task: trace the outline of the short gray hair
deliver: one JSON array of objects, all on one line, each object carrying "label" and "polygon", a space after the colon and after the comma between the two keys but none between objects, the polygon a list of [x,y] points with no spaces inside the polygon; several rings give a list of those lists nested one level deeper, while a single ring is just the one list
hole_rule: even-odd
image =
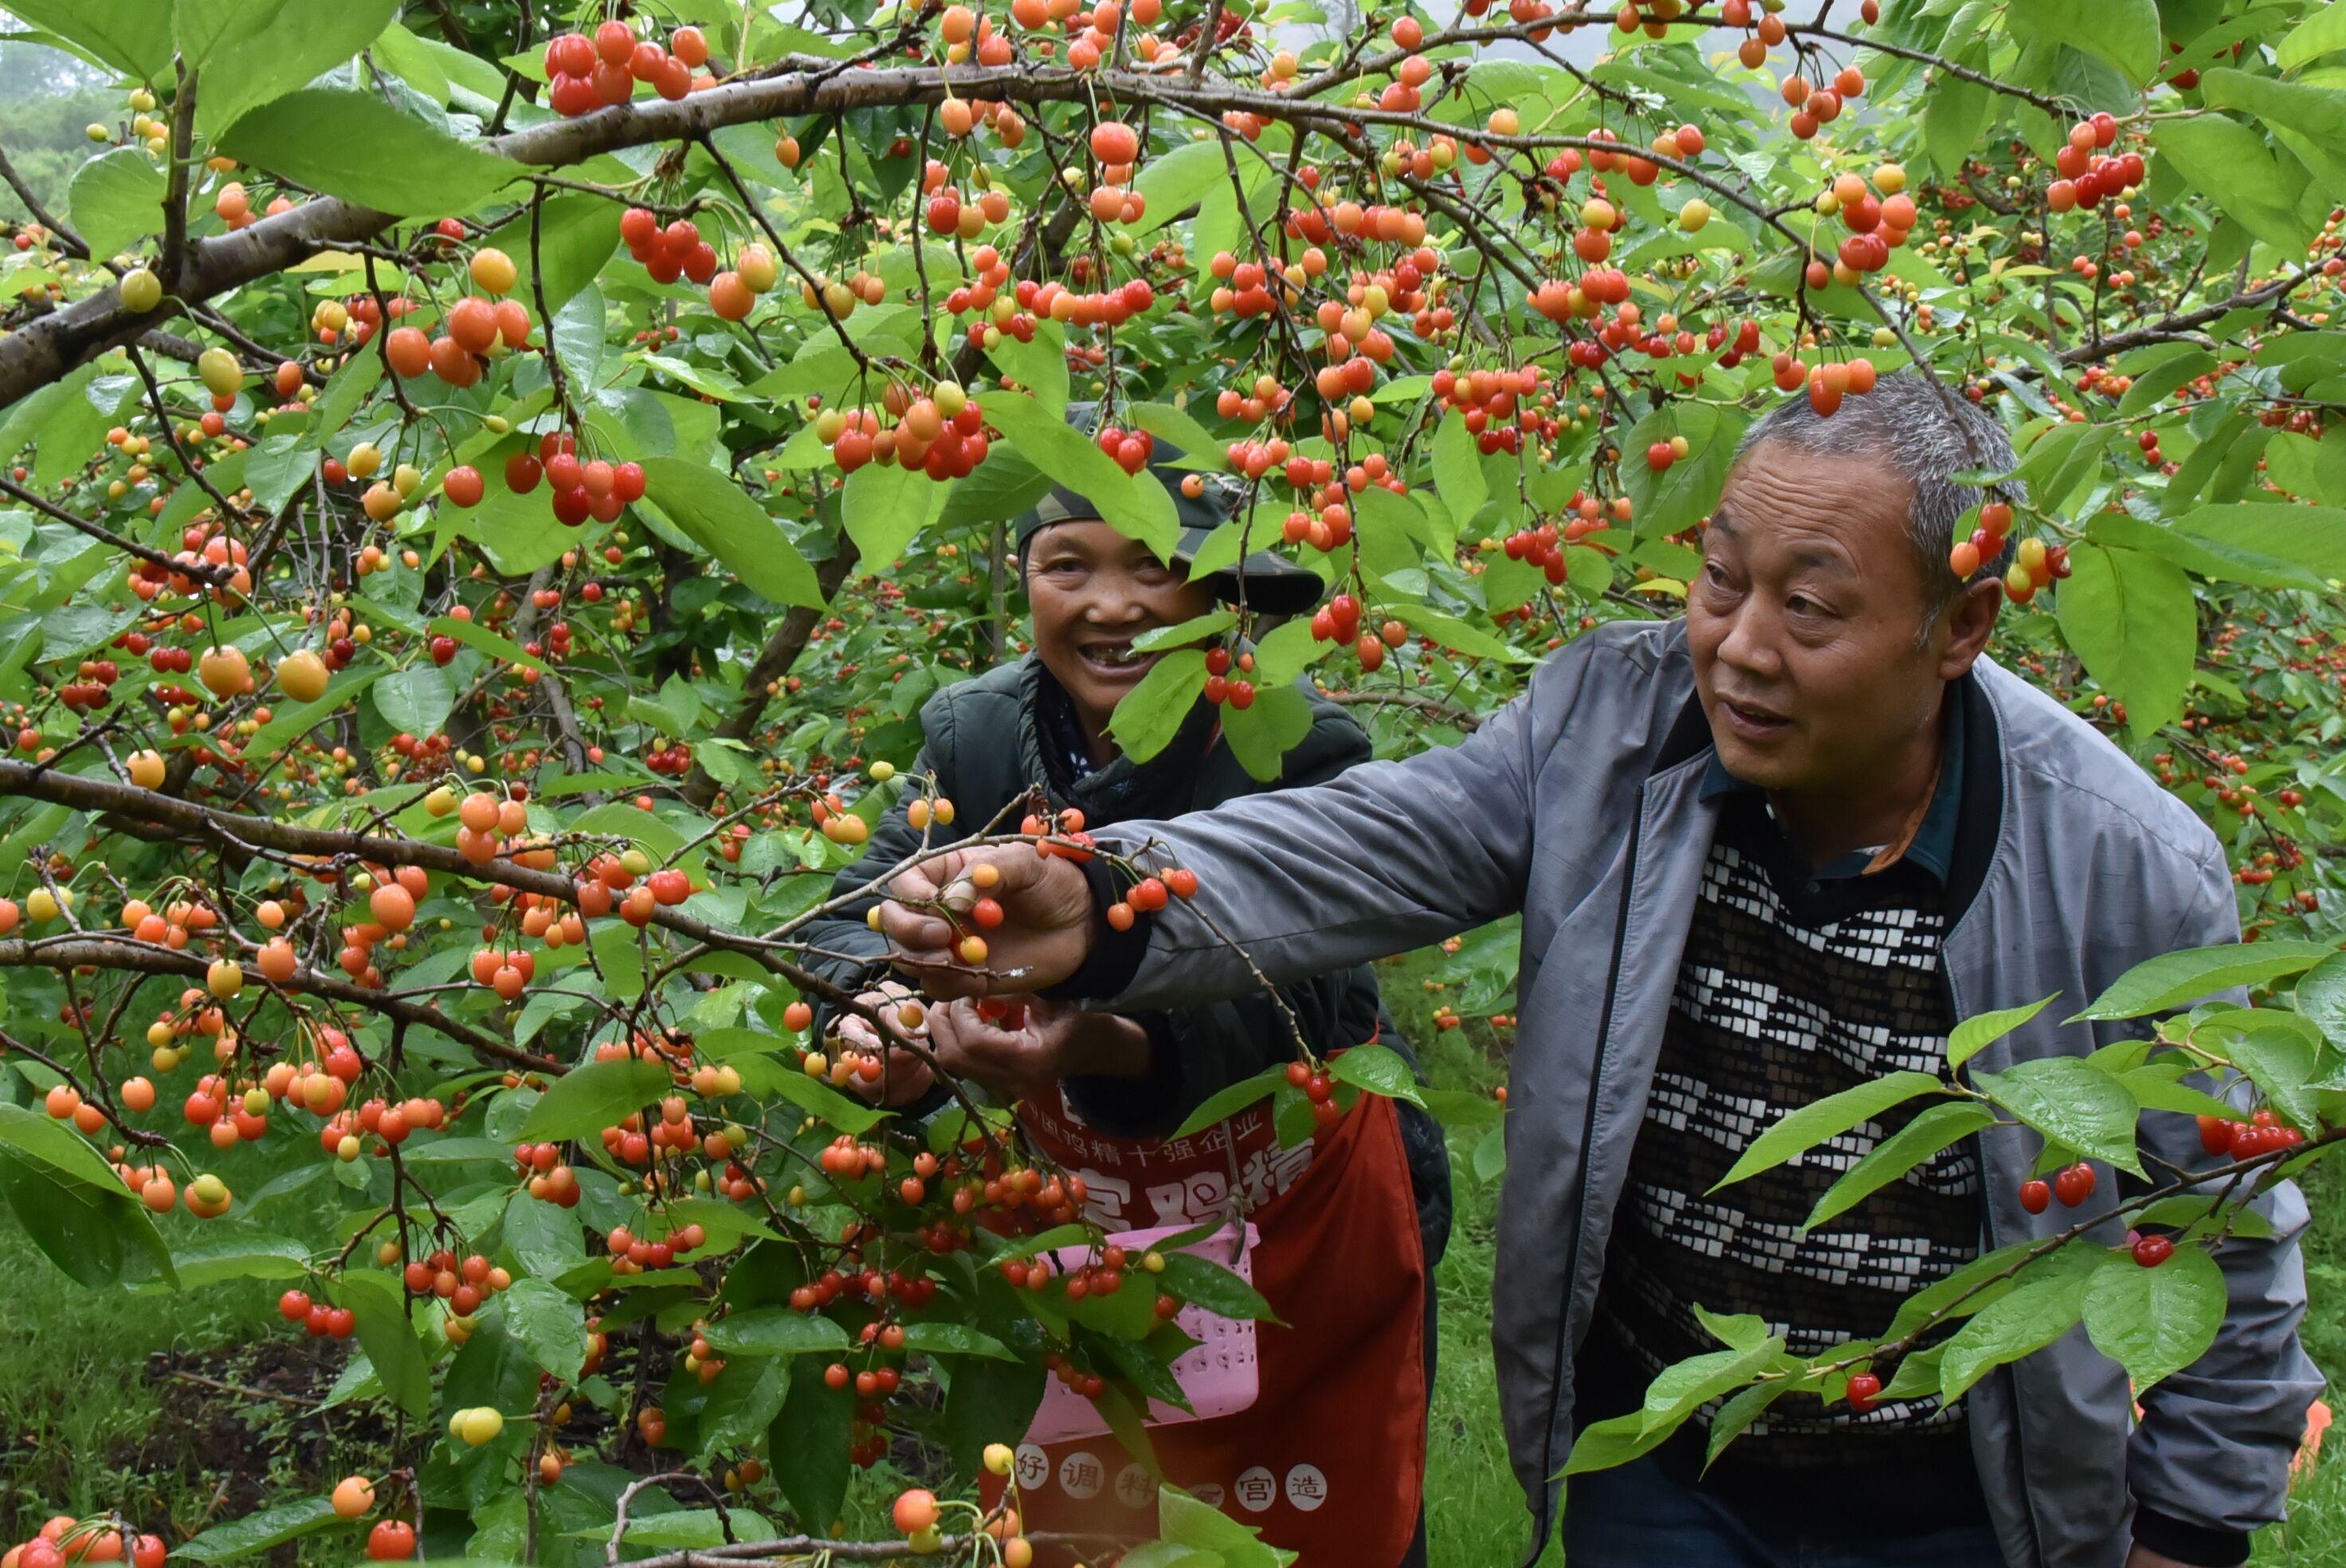
[{"label": "short gray hair", "polygon": [[[1960,590],[1947,565],[1958,520],[1988,496],[1979,486],[1957,482],[1951,476],[1972,470],[2007,474],[2017,463],[2008,433],[1993,416],[1913,369],[1882,375],[1869,392],[1849,394],[1830,418],[1815,412],[1805,392],[1787,399],[1752,423],[1737,447],[1738,463],[1756,446],[1770,441],[1814,455],[1876,457],[1911,484],[1908,534],[1925,582],[1943,588],[1932,597],[1932,622]],[[2011,561],[2015,539],[2011,535],[1993,560],[1984,559],[1972,583],[2004,575]],[[2025,485],[2009,479],[1996,488],[2004,499],[2016,505],[2026,501]]]}]

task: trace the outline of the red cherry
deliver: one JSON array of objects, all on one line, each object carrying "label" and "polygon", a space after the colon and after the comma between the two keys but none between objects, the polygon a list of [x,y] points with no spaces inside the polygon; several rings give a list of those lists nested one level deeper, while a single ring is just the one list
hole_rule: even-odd
[{"label": "red cherry", "polygon": [[2042,1214],[2047,1209],[2052,1198],[2052,1187],[2043,1179],[2032,1179],[2022,1183],[2018,1194],[2020,1204],[2026,1212],[2032,1215]]},{"label": "red cherry", "polygon": [[1862,1413],[1874,1408],[1882,1389],[1882,1382],[1878,1376],[1870,1372],[1860,1372],[1851,1375],[1848,1380],[1846,1393],[1848,1404],[1854,1412]]},{"label": "red cherry", "polygon": [[2162,1235],[2152,1235],[2140,1237],[2133,1246],[2133,1257],[2137,1265],[2147,1268],[2158,1267],[2175,1253],[2175,1245],[2171,1237]]}]

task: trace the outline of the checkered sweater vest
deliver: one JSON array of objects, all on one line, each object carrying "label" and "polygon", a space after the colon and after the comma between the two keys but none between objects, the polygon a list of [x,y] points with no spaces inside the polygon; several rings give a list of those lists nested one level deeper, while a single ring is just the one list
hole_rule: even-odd
[{"label": "checkered sweater vest", "polygon": [[[1645,1381],[1676,1360],[1720,1348],[1694,1313],[1755,1314],[1799,1356],[1887,1328],[1901,1299],[1976,1257],[1981,1227],[1978,1156],[1966,1139],[1811,1232],[1801,1227],[1818,1200],[1841,1174],[1912,1117],[1898,1107],[1768,1173],[1710,1193],[1748,1144],[1788,1112],[1892,1070],[1941,1071],[1952,1012],[1940,973],[1944,895],[1928,874],[1902,866],[1863,879],[1807,883],[1786,859],[1781,837],[1730,809],[1708,859],[1600,1296],[1598,1332],[1629,1354],[1619,1370]],[[1930,1400],[1882,1401],[1866,1414],[1799,1395],[1779,1400],[1728,1452],[1741,1464],[1801,1468],[1877,1464],[1892,1451],[1953,1462],[1964,1447],[1964,1411]]]}]

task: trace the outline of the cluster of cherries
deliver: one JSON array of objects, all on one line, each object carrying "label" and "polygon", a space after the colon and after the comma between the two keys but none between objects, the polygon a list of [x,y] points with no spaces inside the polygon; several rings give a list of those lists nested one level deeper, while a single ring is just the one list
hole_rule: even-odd
[{"label": "cluster of cherries", "polygon": [[843,474],[872,463],[918,471],[941,483],[970,474],[984,459],[990,447],[982,410],[957,382],[940,382],[926,395],[916,396],[901,382],[891,382],[882,394],[882,407],[897,416],[895,424],[882,425],[878,412],[869,408],[821,410],[814,422],[818,436],[830,449],[834,463]]},{"label": "cluster of cherries", "polygon": [[2099,151],[2114,145],[2118,127],[2115,117],[2105,111],[2073,125],[2055,160],[2059,177],[2045,190],[2049,210],[2061,214],[2077,208],[2092,209],[2103,200],[2142,184],[2147,170],[2141,153],[2131,151],[2111,157]]},{"label": "cluster of cherries", "polygon": [[[698,225],[688,218],[678,217],[663,228],[657,215],[645,208],[631,207],[621,215],[620,234],[633,259],[643,266],[654,281],[667,285],[686,278],[697,284],[710,285],[719,271],[719,259],[714,249],[702,237]],[[771,263],[768,261],[767,282],[771,285]]]},{"label": "cluster of cherries", "polygon": [[1387,619],[1374,635],[1362,632],[1362,606],[1358,599],[1349,593],[1336,596],[1314,613],[1310,627],[1315,641],[1332,641],[1351,644],[1362,671],[1373,674],[1382,667],[1388,647],[1398,648],[1407,640],[1407,627],[1399,619]]},{"label": "cluster of cherries", "polygon": [[2304,1135],[2296,1128],[2280,1124],[2270,1109],[2259,1109],[2246,1122],[2205,1115],[2197,1117],[2203,1148],[2211,1155],[2225,1155],[2236,1161],[2248,1160],[2303,1144]]},{"label": "cluster of cherries", "polygon": [[556,520],[567,526],[579,527],[590,517],[598,522],[614,522],[626,505],[643,497],[647,479],[641,464],[627,460],[616,464],[600,458],[579,461],[576,438],[567,432],[549,432],[541,437],[536,453],[522,449],[507,458],[504,473],[508,487],[515,495],[534,492],[542,477],[551,485],[550,504]]},{"label": "cluster of cherries", "polygon": [[548,40],[544,63],[549,80],[549,104],[558,116],[571,117],[630,101],[638,83],[648,84],[663,99],[680,100],[698,86],[712,84],[693,75],[709,58],[706,38],[697,26],[677,27],[665,48],[653,39],[639,39],[627,23],[614,18],[601,23],[591,36],[566,32]]},{"label": "cluster of cherries", "polygon": [[523,1143],[515,1148],[515,1160],[530,1196],[567,1208],[576,1207],[582,1192],[573,1169],[563,1160],[560,1148],[554,1143]]},{"label": "cluster of cherries", "polygon": [[2033,1178],[2023,1183],[2018,1191],[2019,1201],[2025,1211],[2033,1215],[2044,1213],[2055,1197],[2066,1207],[2075,1207],[2086,1201],[2096,1190],[2097,1179],[2091,1163],[2081,1161],[2056,1171],[2049,1184],[2042,1178]]}]

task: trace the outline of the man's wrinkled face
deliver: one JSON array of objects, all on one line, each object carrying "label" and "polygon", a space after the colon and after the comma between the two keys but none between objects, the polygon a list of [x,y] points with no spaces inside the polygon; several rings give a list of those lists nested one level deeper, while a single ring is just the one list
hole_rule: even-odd
[{"label": "man's wrinkled face", "polygon": [[1770,790],[1832,797],[1862,792],[1938,709],[1945,682],[1968,666],[1972,652],[1953,658],[1944,623],[1923,635],[1938,596],[1925,581],[1906,531],[1912,488],[1885,463],[1862,456],[1818,456],[1777,442],[1763,442],[1737,462],[1704,538],[1702,569],[1688,591],[1687,618],[1698,691],[1721,760],[1735,777]]},{"label": "man's wrinkled face", "polygon": [[1214,604],[1212,593],[1102,520],[1056,523],[1039,531],[1028,546],[1026,575],[1035,647],[1045,665],[1073,699],[1078,717],[1094,735],[1104,731],[1118,700],[1137,685],[1161,654],[1137,652],[1131,643],[1143,633],[1204,615]]}]

